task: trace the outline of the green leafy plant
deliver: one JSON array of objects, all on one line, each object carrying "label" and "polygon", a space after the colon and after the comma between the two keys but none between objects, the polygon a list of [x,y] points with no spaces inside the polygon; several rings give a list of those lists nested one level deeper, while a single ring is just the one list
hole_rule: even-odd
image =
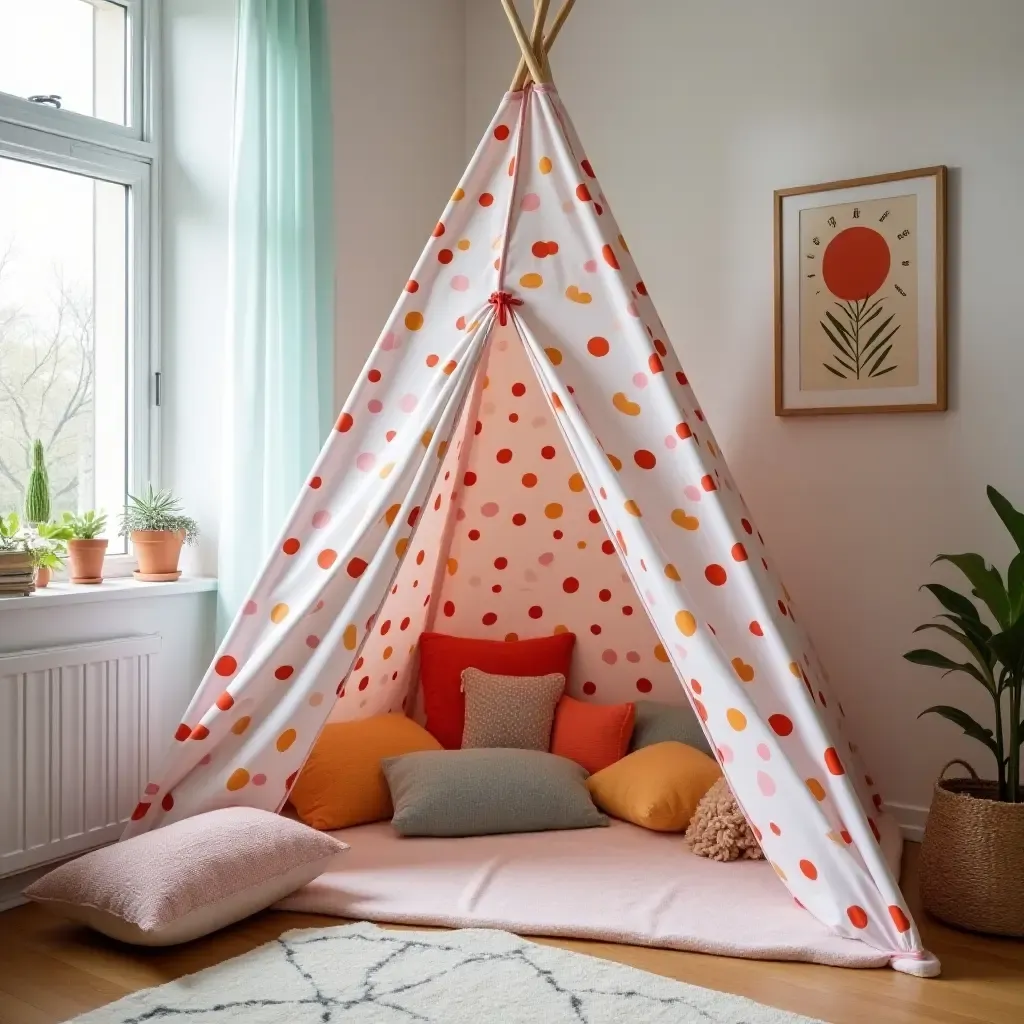
[{"label": "green leafy plant", "polygon": [[67,541],[73,538],[72,530],[63,523],[40,522],[34,525],[31,530],[26,531],[26,540],[35,567],[42,567],[57,570],[63,566],[67,555]]},{"label": "green leafy plant", "polygon": [[64,512],[60,521],[70,529],[72,539],[82,539],[89,540],[96,539],[106,529],[107,517],[104,513],[90,510],[79,515],[69,512]]},{"label": "green leafy plant", "polygon": [[195,520],[181,513],[181,501],[169,490],[155,491],[150,483],[144,496],[129,496],[121,517],[119,534],[127,538],[135,531],[162,531],[171,532],[184,531],[184,544],[193,545],[199,536],[199,527]]},{"label": "green leafy plant", "polygon": [[25,495],[25,518],[29,524],[44,523],[49,521],[51,508],[49,482],[45,461],[45,454],[42,442],[38,439],[33,442],[32,455],[32,465]]},{"label": "green leafy plant", "polygon": [[951,588],[935,583],[924,585],[946,610],[936,617],[947,621],[920,625],[914,632],[930,629],[940,631],[955,640],[969,653],[971,659],[962,663],[931,649],[915,649],[903,656],[912,663],[967,675],[987,691],[994,705],[994,728],[985,727],[961,709],[941,704],[926,709],[918,717],[931,713],[943,716],[990,750],[996,760],[999,800],[1024,803],[1024,791],[1020,779],[1020,758],[1024,732],[1021,709],[1024,686],[1024,515],[990,485],[986,490],[990,502],[1019,549],[1008,566],[1005,578],[978,553],[939,555],[935,561],[946,561],[957,567],[971,585],[971,594],[986,608],[996,628],[985,622],[975,601]]},{"label": "green leafy plant", "polygon": [[12,511],[6,516],[0,516],[0,551],[23,551],[27,549],[27,543],[21,527],[20,519],[17,513]]}]

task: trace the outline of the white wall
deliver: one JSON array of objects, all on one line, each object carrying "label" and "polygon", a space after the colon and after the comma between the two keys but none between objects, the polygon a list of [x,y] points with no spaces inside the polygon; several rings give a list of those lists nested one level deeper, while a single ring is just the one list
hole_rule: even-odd
[{"label": "white wall", "polygon": [[[1020,186],[1024,149],[1024,4],[1017,0],[716,0],[588,0],[577,5],[552,56],[555,78],[694,386],[848,712],[864,756],[893,804],[926,806],[933,778],[946,759],[965,755],[990,775],[990,755],[942,720],[914,718],[928,704],[964,700],[975,710],[985,710],[969,684],[903,663],[901,653],[917,643],[910,630],[935,610],[917,585],[932,578],[955,583],[955,574],[928,564],[938,551],[980,550],[1007,564],[1009,549],[983,495],[989,481],[1024,506],[1019,438],[1024,437],[1024,335],[1019,307],[1024,198]],[[773,189],[940,163],[950,165],[950,274],[951,410],[944,414],[838,417],[784,421],[773,417],[773,296],[772,197]],[[510,77],[518,53],[498,2],[467,5],[466,149],[475,145]]]},{"label": "white wall", "polygon": [[347,396],[463,170],[465,57],[463,0],[330,0],[335,160],[335,218],[337,226],[336,378],[339,403]]}]

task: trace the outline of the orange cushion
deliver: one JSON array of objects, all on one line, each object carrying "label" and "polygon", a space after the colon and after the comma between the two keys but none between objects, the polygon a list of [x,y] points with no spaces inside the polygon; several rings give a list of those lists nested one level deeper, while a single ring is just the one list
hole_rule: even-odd
[{"label": "orange cushion", "polygon": [[440,744],[423,728],[399,712],[351,722],[328,723],[321,733],[290,794],[290,800],[301,821],[315,829],[330,830],[389,819],[393,814],[389,789],[380,767],[382,759],[413,752],[440,749]]},{"label": "orange cushion", "polygon": [[574,760],[590,773],[598,772],[619,760],[627,753],[634,726],[635,708],[633,704],[601,705],[586,703],[565,695],[560,699],[556,709],[552,732],[550,752]]},{"label": "orange cushion", "polygon": [[555,635],[515,641],[501,641],[455,637],[437,633],[423,633],[420,638],[420,674],[427,730],[447,749],[461,749],[465,712],[465,702],[461,687],[461,674],[464,669],[472,667],[486,673],[514,676],[541,676],[557,673],[563,675],[568,683],[575,634],[567,632]]}]

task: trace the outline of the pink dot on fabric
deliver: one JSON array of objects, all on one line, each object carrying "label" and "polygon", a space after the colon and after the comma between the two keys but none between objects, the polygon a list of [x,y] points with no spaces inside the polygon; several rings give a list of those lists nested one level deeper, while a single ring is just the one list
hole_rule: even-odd
[{"label": "pink dot on fabric", "polygon": [[465,520],[466,516],[466,511],[462,508],[457,509],[456,517],[457,521],[461,521]]},{"label": "pink dot on fabric", "polygon": [[488,502],[482,505],[480,510],[482,515],[489,518],[496,516],[500,510],[497,502]]},{"label": "pink dot on fabric", "polygon": [[383,403],[378,399],[371,399],[367,405],[368,411],[372,414],[377,414],[381,412],[383,408]]},{"label": "pink dot on fabric", "polygon": [[674,644],[673,648],[677,655],[680,659],[684,659],[688,656],[688,652],[686,648],[679,644]]},{"label": "pink dot on fabric", "polygon": [[759,743],[756,749],[757,753],[762,759],[766,761],[770,760],[771,754],[770,748],[764,743]]},{"label": "pink dot on fabric", "polygon": [[648,377],[643,373],[636,373],[632,379],[634,386],[641,389],[645,388],[648,383]]},{"label": "pink dot on fabric", "polygon": [[528,193],[522,197],[521,205],[521,209],[526,212],[532,212],[536,210],[540,207],[540,197],[535,193]]},{"label": "pink dot on fabric", "polygon": [[469,278],[464,275],[455,275],[451,281],[451,286],[454,290],[462,292],[468,290],[470,286]]},{"label": "pink dot on fabric", "polygon": [[639,653],[631,650],[627,652],[626,657],[627,661],[631,663],[638,663],[641,659]]},{"label": "pink dot on fabric", "polygon": [[607,664],[612,665],[616,663],[617,659],[617,655],[615,651],[611,649],[606,649],[601,656],[603,661]]},{"label": "pink dot on fabric", "polygon": [[646,591],[645,596],[646,604],[650,607],[655,607],[657,603],[653,595],[650,591]]},{"label": "pink dot on fabric", "polygon": [[319,510],[312,516],[312,524],[315,529],[320,529],[326,526],[330,520],[330,513],[325,510]]},{"label": "pink dot on fabric", "polygon": [[311,634],[306,637],[305,642],[308,648],[315,649],[319,645],[320,639],[315,635]]},{"label": "pink dot on fabric", "polygon": [[776,790],[776,785],[773,779],[766,772],[760,771],[757,774],[757,783],[760,790],[764,795],[769,797],[775,794]]},{"label": "pink dot on fabric", "polygon": [[389,331],[384,336],[381,343],[381,348],[386,351],[390,351],[396,347],[395,343],[396,339],[395,335]]},{"label": "pink dot on fabric", "polygon": [[481,583],[481,579],[479,576],[473,575],[468,580],[470,586],[474,587],[478,587]]},{"label": "pink dot on fabric", "polygon": [[[508,348],[508,340],[505,338],[500,338],[497,342],[497,347],[498,351],[505,352]],[[493,412],[493,405],[492,410]]]},{"label": "pink dot on fabric", "polygon": [[253,785],[257,786],[261,786],[265,784],[267,780],[267,778],[265,774],[260,773],[252,777],[251,781]]},{"label": "pink dot on fabric", "polygon": [[701,501],[702,493],[700,489],[693,485],[687,485],[683,490],[684,495],[690,500],[694,502],[698,502]]},{"label": "pink dot on fabric", "polygon": [[210,764],[212,759],[212,754],[206,754],[199,762],[199,766],[205,766]]},{"label": "pink dot on fabric", "polygon": [[665,447],[669,449],[674,449],[676,446],[676,440],[675,436],[671,435],[667,435],[664,440]]},{"label": "pink dot on fabric", "polygon": [[356,461],[357,468],[362,471],[369,471],[375,465],[376,459],[374,454],[369,452],[363,452],[357,456]]},{"label": "pink dot on fabric", "polygon": [[631,301],[627,304],[626,310],[632,317],[639,318],[639,313],[635,302]]},{"label": "pink dot on fabric", "polygon": [[252,615],[256,614],[258,607],[255,601],[250,600],[245,603],[243,610],[243,615]]},{"label": "pink dot on fabric", "polygon": [[418,399],[416,395],[410,393],[402,396],[399,402],[399,406],[403,412],[408,413],[412,412],[416,407],[418,403]]},{"label": "pink dot on fabric", "polygon": [[554,561],[555,555],[551,552],[545,552],[538,556],[538,560],[539,564],[546,566],[550,565]]},{"label": "pink dot on fabric", "polygon": [[584,271],[588,273],[596,273],[598,269],[598,265],[596,260],[591,259],[584,262],[583,267]]},{"label": "pink dot on fabric", "polygon": [[531,421],[531,426],[534,428],[538,428],[542,427],[546,424],[547,420],[544,416],[535,416]]},{"label": "pink dot on fabric", "polygon": [[718,747],[722,762],[728,764],[735,758],[731,748],[723,744]]},{"label": "pink dot on fabric", "polygon": [[309,696],[308,702],[310,706],[315,707],[319,706],[324,701],[324,695],[319,692],[315,692]]},{"label": "pink dot on fabric", "polygon": [[145,787],[145,795],[154,795],[159,792],[160,788],[158,784],[150,783]]},{"label": "pink dot on fabric", "polygon": [[562,204],[562,208],[563,212],[570,214],[575,213],[576,205],[572,200],[565,200]]},{"label": "pink dot on fabric", "polygon": [[322,610],[324,606],[324,602],[321,598],[312,609],[311,614],[318,612]]}]

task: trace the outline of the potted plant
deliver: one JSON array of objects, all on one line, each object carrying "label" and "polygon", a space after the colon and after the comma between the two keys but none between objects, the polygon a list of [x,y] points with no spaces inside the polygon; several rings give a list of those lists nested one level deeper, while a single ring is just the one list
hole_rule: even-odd
[{"label": "potted plant", "polygon": [[[976,553],[941,555],[935,560],[953,564],[969,582],[972,598],[940,584],[924,585],[944,608],[940,620],[917,627],[940,631],[958,643],[970,656],[962,662],[930,649],[914,649],[904,656],[910,662],[968,676],[987,693],[993,708],[989,726],[960,708],[946,705],[931,706],[920,714],[939,714],[987,748],[995,760],[995,779],[981,779],[968,763],[958,759],[946,765],[937,783],[923,841],[921,864],[921,892],[924,908],[947,922],[979,932],[1024,936],[1024,787],[1021,782],[1020,763],[1024,729],[1021,712],[1024,689],[1024,515],[991,486],[986,490],[992,505],[1019,550],[1003,575]],[[958,763],[970,772],[970,778],[945,780],[945,770]]]},{"label": "potted plant", "polygon": [[34,565],[17,512],[12,512],[5,516],[0,516],[0,594],[30,594],[34,589]]},{"label": "potted plant", "polygon": [[50,518],[50,498],[48,474],[45,464],[44,449],[42,442],[37,439],[33,442],[32,455],[32,465],[26,490],[24,510],[26,523],[30,526],[40,523],[47,523]]},{"label": "potted plant", "polygon": [[134,574],[137,579],[151,581],[170,581],[181,577],[178,562],[182,545],[195,543],[200,533],[196,521],[181,512],[181,502],[169,490],[155,491],[150,483],[144,496],[129,496],[121,518],[120,535],[130,539],[138,556],[139,568]]},{"label": "potted plant", "polygon": [[35,573],[34,581],[37,588],[42,589],[48,586],[53,572],[63,567],[67,552],[66,542],[72,537],[71,531],[66,525],[47,522],[37,522],[25,530],[26,542],[31,555]]},{"label": "potted plant", "polygon": [[71,582],[77,584],[97,584],[102,582],[104,559],[109,540],[99,536],[106,528],[107,518],[104,513],[90,510],[78,515],[68,512],[63,513],[62,522],[72,533],[68,543]]}]

